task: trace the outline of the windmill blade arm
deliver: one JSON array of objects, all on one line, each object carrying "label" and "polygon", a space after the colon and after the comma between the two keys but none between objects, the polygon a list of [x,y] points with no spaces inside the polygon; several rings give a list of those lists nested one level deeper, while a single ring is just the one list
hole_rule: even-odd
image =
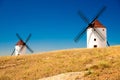
[{"label": "windmill blade arm", "polygon": [[79,40],[86,31],[88,27],[87,26],[84,30],[83,28],[83,31],[79,33],[78,34],[75,38],[74,41],[76,42],[80,41]]},{"label": "windmill blade arm", "polygon": [[26,44],[29,40],[31,36],[31,35],[30,33],[25,42]]},{"label": "windmill blade arm", "polygon": [[110,46],[109,42],[107,40],[107,45]]},{"label": "windmill blade arm", "polygon": [[33,53],[33,50],[29,47],[27,46],[29,45],[24,44],[21,48],[19,52],[21,52],[26,45],[26,47],[31,53]]},{"label": "windmill blade arm", "polygon": [[22,51],[26,44],[24,43],[19,51],[19,53]]},{"label": "windmill blade arm", "polygon": [[100,9],[100,10],[91,22],[90,24],[92,24],[101,14],[105,11],[106,7],[107,6],[105,6]]},{"label": "windmill blade arm", "polygon": [[16,49],[14,49],[11,55],[12,56],[14,54],[15,50]]},{"label": "windmill blade arm", "polygon": [[27,49],[32,53],[33,53],[33,50],[27,45],[26,44]]},{"label": "windmill blade arm", "polygon": [[74,41],[77,42],[78,42],[81,37],[82,37],[85,32],[81,33],[77,33],[79,34],[75,37]]},{"label": "windmill blade arm", "polygon": [[16,35],[19,39],[23,41],[23,40],[19,35],[17,32]]},{"label": "windmill blade arm", "polygon": [[[103,34],[99,31],[95,29],[95,30],[102,39],[105,40],[105,36],[103,39]],[[109,42],[107,40],[107,46],[110,46]]]},{"label": "windmill blade arm", "polygon": [[78,14],[84,21],[85,22],[88,24],[89,24],[89,21],[87,17],[80,11],[78,11]]},{"label": "windmill blade arm", "polygon": [[94,28],[93,28],[96,32],[101,38],[101,39],[105,40],[105,36],[103,36],[103,34],[98,30]]}]

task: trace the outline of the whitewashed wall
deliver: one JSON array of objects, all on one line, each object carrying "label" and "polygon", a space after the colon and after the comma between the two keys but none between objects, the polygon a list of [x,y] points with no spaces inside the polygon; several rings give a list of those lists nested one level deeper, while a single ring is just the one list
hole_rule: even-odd
[{"label": "whitewashed wall", "polygon": [[26,49],[25,45],[24,47],[20,52],[20,50],[22,46],[23,45],[16,45],[15,48],[15,55],[18,56],[16,55],[21,55],[25,54],[26,50]]},{"label": "whitewashed wall", "polygon": [[[94,48],[94,45],[97,45],[97,48],[106,47],[107,43],[106,44],[107,39],[106,41],[107,38],[106,33],[106,28],[94,28],[97,30],[102,34],[100,35],[103,35],[104,40],[100,37],[96,31],[95,32],[93,28],[88,28],[87,31],[87,48]],[[93,40],[96,39],[96,41]]]}]

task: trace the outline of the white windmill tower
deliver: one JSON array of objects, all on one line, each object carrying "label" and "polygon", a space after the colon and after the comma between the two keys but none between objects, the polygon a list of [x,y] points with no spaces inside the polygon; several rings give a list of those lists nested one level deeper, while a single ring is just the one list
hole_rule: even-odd
[{"label": "white windmill tower", "polygon": [[105,9],[107,7],[103,7],[100,11],[100,13],[99,11],[96,17],[95,15],[95,17],[89,24],[89,22],[88,18],[85,17],[82,12],[79,11],[79,13],[80,17],[89,25],[84,29],[83,30],[83,31],[78,34],[75,39],[75,42],[79,42],[78,41],[85,32],[87,31],[87,48],[95,48],[106,47],[107,45],[110,46],[107,40],[106,32],[107,30],[106,29],[97,19],[100,15]]},{"label": "white windmill tower", "polygon": [[87,48],[97,48],[98,46],[98,48],[102,47],[106,47],[108,45],[106,43],[107,39],[106,32],[106,28],[97,20],[96,19],[93,23],[94,28],[88,27],[87,32]]},{"label": "white windmill tower", "polygon": [[25,44],[27,43],[31,36],[31,34],[29,34],[29,35],[25,42],[24,42],[20,36],[18,35],[20,34],[16,34],[16,35],[19,39],[19,40],[15,46],[15,47],[11,55],[13,55],[15,53],[16,56],[25,54],[26,52],[26,47],[32,54],[33,52],[33,50],[27,46],[29,45]]},{"label": "white windmill tower", "polygon": [[[15,46],[15,55],[17,56],[18,55],[22,55],[26,53],[26,45],[25,47],[24,44],[24,43],[21,39],[20,42],[19,40]],[[22,46],[24,46],[23,49]],[[22,49],[22,50],[21,51],[21,49]]]}]

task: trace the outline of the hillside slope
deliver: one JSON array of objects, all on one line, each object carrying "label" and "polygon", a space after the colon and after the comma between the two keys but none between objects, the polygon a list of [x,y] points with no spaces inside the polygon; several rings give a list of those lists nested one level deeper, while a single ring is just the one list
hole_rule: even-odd
[{"label": "hillside slope", "polygon": [[38,54],[27,55],[21,56],[14,56],[0,57],[0,80],[36,80],[38,79],[47,77],[60,74],[62,73],[73,72],[86,72],[84,75],[84,80],[120,80],[120,46],[115,46],[113,47],[106,48],[92,49],[78,49],[62,50],[49,52]]}]

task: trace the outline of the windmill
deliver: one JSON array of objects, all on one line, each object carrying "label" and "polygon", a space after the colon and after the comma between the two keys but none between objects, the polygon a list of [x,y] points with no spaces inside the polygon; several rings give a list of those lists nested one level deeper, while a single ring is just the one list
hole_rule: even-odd
[{"label": "windmill", "polygon": [[85,17],[83,13],[79,11],[78,13],[80,17],[84,20],[84,22],[88,24],[89,25],[86,27],[75,37],[74,41],[77,42],[80,40],[80,39],[85,33],[87,30],[87,48],[93,48],[102,47],[106,47],[107,45],[110,46],[109,42],[107,40],[106,31],[106,27],[104,26],[97,20],[99,16],[103,13],[104,10],[105,12],[106,7],[104,7],[106,6],[102,7],[98,13],[90,23],[88,19],[86,16]]},{"label": "windmill", "polygon": [[25,42],[23,40],[19,35],[18,32],[16,35],[17,36],[19,40],[15,46],[15,47],[11,55],[13,55],[15,53],[16,56],[19,55],[25,54],[26,50],[26,47],[32,54],[33,52],[33,50],[26,44],[29,40],[31,36],[31,35],[30,33]]}]

